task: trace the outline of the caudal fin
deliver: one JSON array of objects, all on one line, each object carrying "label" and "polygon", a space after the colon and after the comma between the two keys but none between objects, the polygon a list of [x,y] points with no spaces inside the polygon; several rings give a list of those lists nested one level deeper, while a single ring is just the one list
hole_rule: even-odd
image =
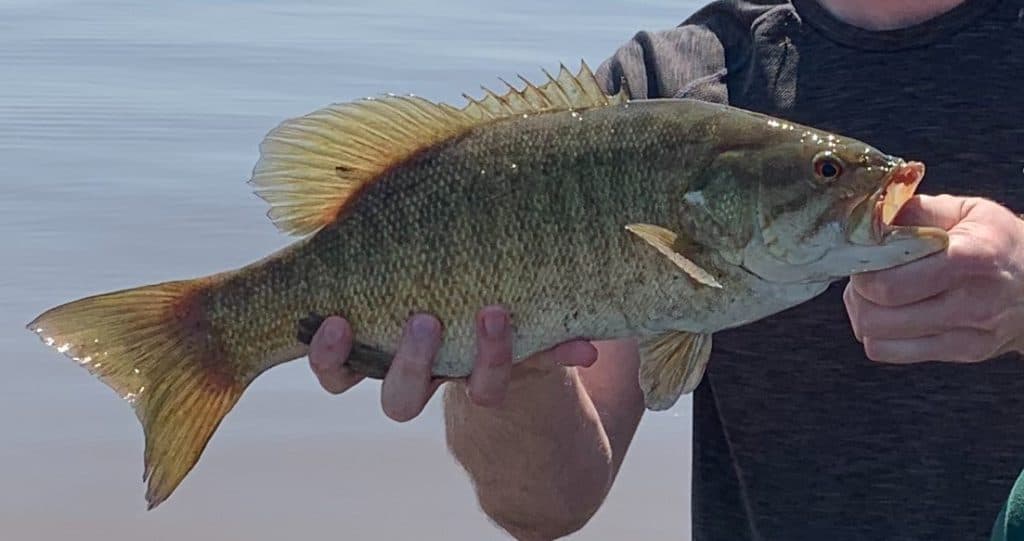
[{"label": "caudal fin", "polygon": [[210,333],[200,300],[208,280],[171,282],[84,298],[49,310],[28,325],[44,342],[82,365],[131,403],[144,429],[145,441],[144,481],[148,481],[147,499],[150,510],[166,500],[196,463],[217,426],[237,401],[252,377],[239,371],[222,353],[216,338]]}]

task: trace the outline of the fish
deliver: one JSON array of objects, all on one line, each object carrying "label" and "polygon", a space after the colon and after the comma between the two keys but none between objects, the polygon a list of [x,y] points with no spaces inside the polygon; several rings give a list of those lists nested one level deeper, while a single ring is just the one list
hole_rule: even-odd
[{"label": "fish", "polygon": [[475,350],[474,315],[482,305],[502,304],[512,313],[515,363],[565,340],[636,338],[642,355],[638,377],[647,409],[663,411],[701,383],[716,332],[753,322],[814,298],[833,282],[853,274],[895,267],[943,250],[949,241],[943,229],[892,224],[925,175],[924,164],[889,155],[864,142],[733,106],[686,99],[632,100],[627,89],[607,94],[584,61],[576,74],[564,66],[540,85],[525,79],[500,93],[489,89],[458,107],[412,95],[385,95],[333,104],[279,124],[265,135],[249,183],[269,205],[268,218],[295,241],[258,261],[218,273],[97,294],[51,308],[26,325],[42,341],[80,364],[131,404],[143,428],[146,499],[150,510],[167,500],[199,460],[212,435],[252,381],[270,368],[307,355],[312,334],[327,315],[343,315],[354,328],[355,344],[347,366],[374,379],[386,375],[401,330],[410,314],[427,311],[443,322],[444,339],[431,370],[434,377],[449,381],[470,375]]}]

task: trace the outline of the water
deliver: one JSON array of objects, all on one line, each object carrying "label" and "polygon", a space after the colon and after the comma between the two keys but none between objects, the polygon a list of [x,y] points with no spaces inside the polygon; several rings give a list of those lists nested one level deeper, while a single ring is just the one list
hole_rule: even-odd
[{"label": "water", "polygon": [[[575,2],[468,0],[433,2],[402,0],[172,2],[0,0],[0,347],[4,354],[0,393],[0,535],[6,539],[63,539],[72,529],[77,539],[120,539],[144,533],[146,539],[213,538],[279,539],[287,535],[331,535],[363,539],[400,539],[411,535],[450,539],[501,539],[478,510],[467,480],[445,452],[436,400],[417,421],[398,426],[379,411],[377,383],[367,383],[338,398],[320,391],[303,361],[279,367],[257,381],[215,435],[202,461],[169,502],[153,513],[142,511],[141,431],[129,407],[75,364],[40,345],[22,326],[41,310],[84,295],[146,283],[201,275],[247,263],[289,242],[264,218],[265,206],[245,185],[263,135],[278,122],[327,104],[385,92],[409,93],[460,104],[460,94],[520,73],[532,78],[564,61],[574,69],[583,57],[594,67],[637,30],[672,27],[698,7],[694,1]],[[689,403],[670,414],[647,416],[610,500],[578,539],[683,539],[688,519]]]}]

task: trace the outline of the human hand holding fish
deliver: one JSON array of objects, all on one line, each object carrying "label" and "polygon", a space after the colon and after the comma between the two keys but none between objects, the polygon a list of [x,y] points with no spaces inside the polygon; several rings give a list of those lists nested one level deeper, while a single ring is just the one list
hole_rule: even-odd
[{"label": "human hand holding fish", "polygon": [[[511,380],[516,376],[523,376],[532,371],[553,369],[559,366],[589,366],[597,359],[597,353],[593,345],[583,340],[571,340],[539,353],[513,367],[512,347],[513,331],[506,309],[499,306],[486,306],[477,313],[476,346],[477,353],[472,373],[464,383],[468,395],[473,404],[484,407],[497,407],[503,403]],[[393,360],[381,386],[381,403],[383,411],[393,420],[404,422],[417,417],[445,379],[431,377],[431,369],[443,338],[443,329],[436,317],[428,314],[416,314],[407,322]],[[326,319],[312,339],[308,356],[311,368],[324,389],[333,394],[341,394],[365,378],[345,365],[353,344],[353,333],[349,321],[337,316]]]},{"label": "human hand holding fish", "polygon": [[980,198],[921,195],[908,202],[897,219],[898,223],[937,226],[949,231],[949,245],[946,250],[898,267],[853,276],[843,295],[856,338],[863,343],[867,356],[874,361],[903,364],[934,360],[952,362],[978,362],[1013,351],[1021,351],[1024,338],[1024,222],[1010,210],[992,201]]}]

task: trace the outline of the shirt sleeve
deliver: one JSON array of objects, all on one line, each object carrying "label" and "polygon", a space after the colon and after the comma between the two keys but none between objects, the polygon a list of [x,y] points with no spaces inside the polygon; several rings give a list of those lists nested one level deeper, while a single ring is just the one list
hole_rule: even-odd
[{"label": "shirt sleeve", "polygon": [[732,0],[724,0],[712,3],[695,13],[678,27],[660,31],[640,31],[600,65],[595,75],[608,93],[616,93],[624,86],[630,99],[667,98],[689,98],[722,103],[729,103],[728,76],[730,69],[740,69],[748,56],[751,27],[755,19],[769,9],[774,2],[756,2]]}]

